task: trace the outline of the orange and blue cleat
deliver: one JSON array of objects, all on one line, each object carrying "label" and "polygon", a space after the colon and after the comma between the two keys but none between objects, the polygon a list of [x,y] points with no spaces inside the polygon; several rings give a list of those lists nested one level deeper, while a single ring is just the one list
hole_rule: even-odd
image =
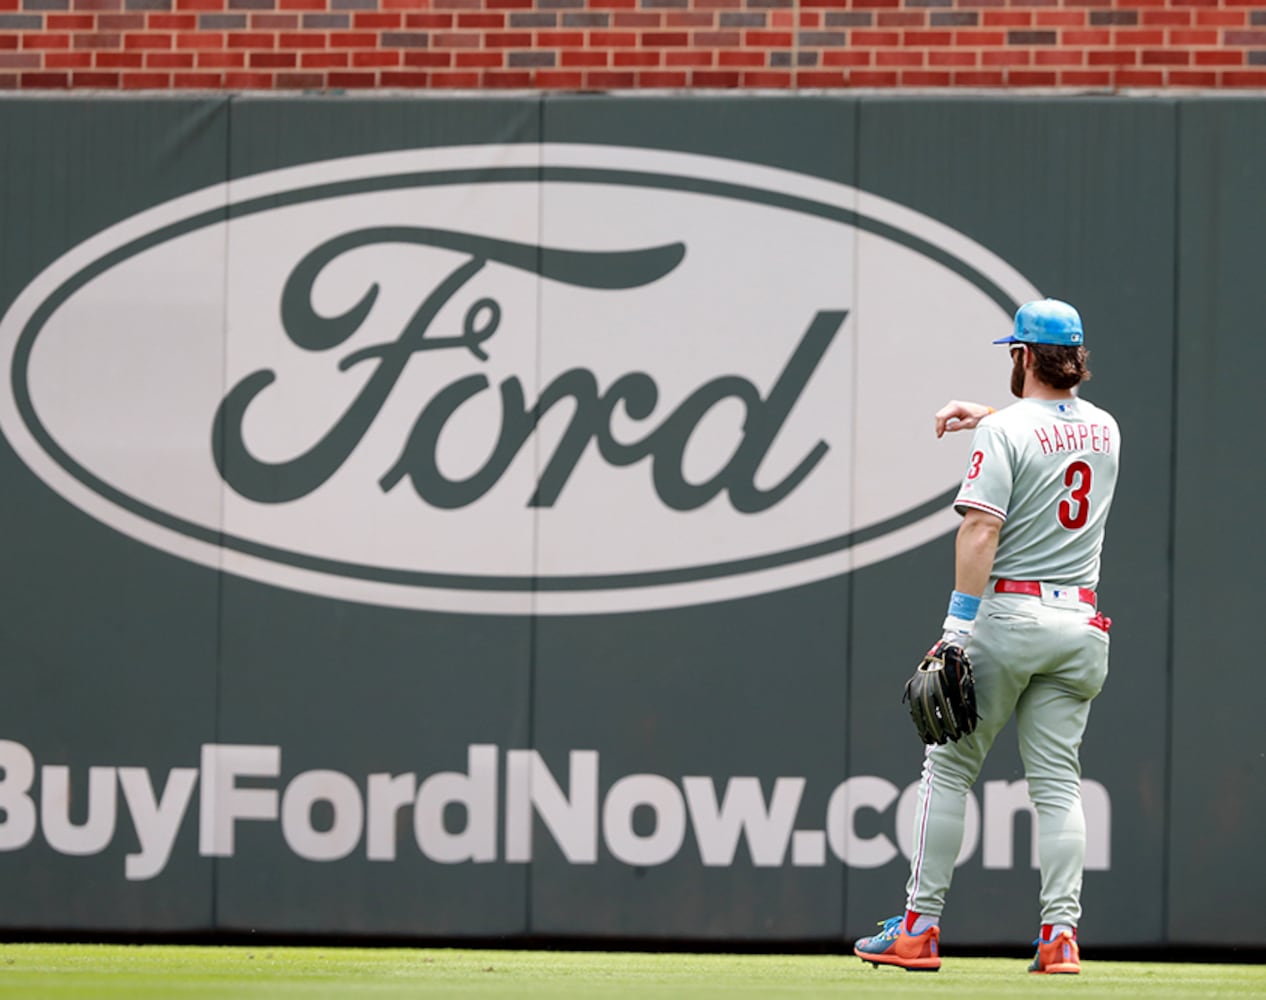
[{"label": "orange and blue cleat", "polygon": [[939,950],[939,927],[931,926],[919,934],[910,934],[905,929],[903,915],[880,922],[881,932],[873,936],[862,938],[855,942],[854,954],[877,967],[881,964],[895,965],[910,971],[938,971],[941,965]]},{"label": "orange and blue cleat", "polygon": [[1056,935],[1050,940],[1045,940],[1041,937],[1034,941],[1037,951],[1035,956],[1028,968],[1029,973],[1052,974],[1078,974],[1080,970],[1079,948],[1074,934],[1066,931]]}]

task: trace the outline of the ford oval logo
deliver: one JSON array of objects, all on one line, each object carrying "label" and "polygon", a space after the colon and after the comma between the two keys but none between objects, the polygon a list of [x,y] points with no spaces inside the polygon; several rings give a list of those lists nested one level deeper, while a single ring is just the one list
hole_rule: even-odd
[{"label": "ford oval logo", "polygon": [[954,528],[949,503],[961,473],[966,441],[935,441],[930,414],[949,394],[995,400],[1006,386],[1006,361],[988,343],[1036,288],[988,250],[924,215],[842,184],[747,163],[660,151],[575,145],[500,145],[403,152],[335,160],[252,176],[181,197],[127,219],[65,253],[24,290],[0,323],[10,376],[0,402],[0,427],[17,453],[52,489],[111,528],[182,558],[292,590],[391,606],[483,613],[573,613],[644,610],[740,597],[829,578],[907,550]]}]

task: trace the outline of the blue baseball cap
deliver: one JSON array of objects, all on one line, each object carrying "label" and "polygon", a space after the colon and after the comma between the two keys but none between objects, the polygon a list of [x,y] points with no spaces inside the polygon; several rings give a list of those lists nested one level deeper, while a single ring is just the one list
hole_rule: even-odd
[{"label": "blue baseball cap", "polygon": [[1062,346],[1077,346],[1083,343],[1084,335],[1081,318],[1074,307],[1060,300],[1048,298],[1025,303],[1016,313],[1013,335],[993,341],[994,344],[1048,344]]}]

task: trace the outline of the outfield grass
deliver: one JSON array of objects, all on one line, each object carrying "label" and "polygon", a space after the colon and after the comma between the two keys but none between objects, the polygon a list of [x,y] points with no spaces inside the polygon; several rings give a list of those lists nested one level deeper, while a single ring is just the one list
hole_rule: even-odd
[{"label": "outfield grass", "polygon": [[1198,964],[1154,964],[1087,961],[1081,976],[1027,976],[1022,959],[948,958],[940,973],[909,973],[895,969],[875,969],[850,956],[671,954],[431,949],[284,948],[23,944],[0,946],[0,996],[30,1000],[127,1000],[251,998],[367,1000],[511,997],[617,1000],[786,998],[937,997],[959,998],[1049,996],[1056,991],[1081,998],[1143,996],[1157,1000],[1192,997],[1266,997],[1266,965]]}]

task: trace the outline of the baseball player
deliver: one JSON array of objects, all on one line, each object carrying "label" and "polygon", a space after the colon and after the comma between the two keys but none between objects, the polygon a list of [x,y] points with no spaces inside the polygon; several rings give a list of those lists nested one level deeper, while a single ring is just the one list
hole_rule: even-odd
[{"label": "baseball player", "polygon": [[1110,621],[1097,610],[1096,594],[1105,526],[1116,484],[1121,438],[1113,416],[1076,395],[1077,385],[1089,378],[1081,317],[1068,303],[1047,299],[1024,304],[1017,312],[1012,335],[993,342],[1008,345],[1012,361],[1011,390],[1020,400],[1000,411],[976,403],[952,401],[935,414],[935,433],[975,429],[967,469],[953,506],[963,517],[956,539],[955,580],[941,642],[965,648],[974,670],[979,719],[971,736],[927,748],[920,782],[905,914],[883,921],[881,933],[858,940],[853,951],[864,960],[915,970],[940,969],[939,923],[963,834],[966,797],[998,732],[1014,713],[1029,794],[1038,815],[1041,929],[1030,973],[1079,973],[1077,933],[1085,849],[1085,824],[1080,792],[1079,750],[1091,703],[1107,679]]}]

